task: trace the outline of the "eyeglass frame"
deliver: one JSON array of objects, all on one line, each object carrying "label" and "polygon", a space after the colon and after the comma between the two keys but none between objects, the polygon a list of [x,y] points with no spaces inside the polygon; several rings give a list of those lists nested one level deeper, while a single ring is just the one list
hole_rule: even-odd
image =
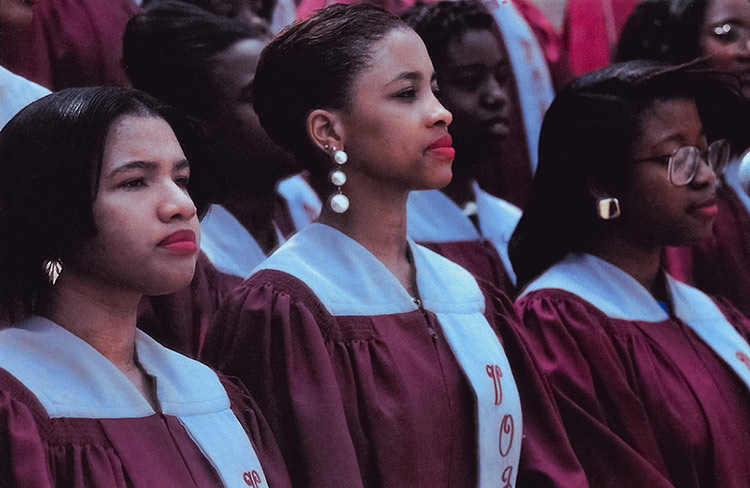
[{"label": "eyeglass frame", "polygon": [[[711,143],[708,147],[705,156],[697,146],[682,146],[676,149],[670,154],[637,159],[632,162],[634,163],[663,160],[668,158],[667,173],[669,181],[676,186],[686,186],[692,183],[698,173],[700,164],[694,164],[694,168],[689,178],[683,183],[677,183],[673,177],[675,156],[681,151],[685,150],[689,150],[691,154],[697,154],[697,159],[707,164],[714,172],[718,177],[722,173],[724,169],[728,164],[731,158],[731,150],[729,141],[726,139],[719,139]],[[725,156],[722,161],[712,162],[711,153]]]},{"label": "eyeglass frame", "polygon": [[[746,45],[750,42],[750,27],[740,24],[735,21],[723,21],[707,26],[705,32],[713,38],[725,45],[738,45],[744,41]],[[731,40],[727,37],[735,30],[736,30],[737,40]]]}]

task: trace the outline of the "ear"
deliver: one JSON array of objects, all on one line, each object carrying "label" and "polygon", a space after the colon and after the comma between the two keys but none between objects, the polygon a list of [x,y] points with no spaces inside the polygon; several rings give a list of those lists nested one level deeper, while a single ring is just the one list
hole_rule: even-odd
[{"label": "ear", "polygon": [[327,152],[326,146],[343,150],[345,142],[345,131],[340,114],[322,109],[316,109],[309,114],[306,121],[306,129],[309,137],[315,146],[319,147],[322,151]]}]

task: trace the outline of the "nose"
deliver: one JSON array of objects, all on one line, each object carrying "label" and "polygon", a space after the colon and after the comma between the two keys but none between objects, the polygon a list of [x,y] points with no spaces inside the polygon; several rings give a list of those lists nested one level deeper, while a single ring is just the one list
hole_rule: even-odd
[{"label": "nose", "polygon": [[168,222],[174,220],[182,220],[189,221],[198,214],[195,205],[192,199],[185,188],[170,180],[165,186],[163,190],[161,199],[158,210],[159,218],[164,222]]},{"label": "nose", "polygon": [[494,77],[490,77],[486,85],[481,99],[485,106],[495,110],[499,110],[505,107],[509,101],[508,85],[500,82]]},{"label": "nose", "polygon": [[452,121],[452,113],[445,108],[439,101],[434,94],[431,94],[428,108],[429,118],[429,126],[438,125],[443,125],[447,127]]},{"label": "nose", "polygon": [[702,187],[708,184],[715,184],[717,177],[715,172],[706,159],[701,156],[695,176],[691,184],[697,187]]}]

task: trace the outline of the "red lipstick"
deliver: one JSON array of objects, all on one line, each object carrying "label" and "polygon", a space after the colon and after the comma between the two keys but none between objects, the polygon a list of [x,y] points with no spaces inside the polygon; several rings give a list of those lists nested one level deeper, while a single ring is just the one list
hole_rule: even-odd
[{"label": "red lipstick", "polygon": [[694,206],[692,209],[700,215],[706,218],[712,218],[716,216],[718,212],[718,206],[715,199],[710,199]]},{"label": "red lipstick", "polygon": [[191,230],[180,230],[169,235],[159,242],[157,246],[162,247],[174,252],[186,254],[192,254],[197,251],[196,238],[195,233]]},{"label": "red lipstick", "polygon": [[452,146],[452,137],[449,135],[445,135],[432,143],[427,149],[431,153],[443,158],[449,159],[453,159],[455,156],[455,150]]}]

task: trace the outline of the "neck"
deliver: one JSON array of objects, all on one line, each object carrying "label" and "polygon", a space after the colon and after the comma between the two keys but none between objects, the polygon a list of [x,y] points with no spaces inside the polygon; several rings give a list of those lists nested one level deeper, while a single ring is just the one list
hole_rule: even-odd
[{"label": "neck", "polygon": [[342,189],[350,200],[350,207],[344,214],[336,214],[325,204],[318,222],[331,226],[355,240],[367,249],[391,271],[411,294],[415,294],[412,264],[408,258],[406,232],[406,203],[408,196],[408,190],[388,188],[366,181],[355,182],[355,178],[351,178]]},{"label": "neck", "polygon": [[656,299],[663,300],[664,291],[658,278],[661,267],[662,247],[640,245],[620,236],[613,232],[595,239],[594,243],[590,248],[589,252],[607,261],[621,269],[634,278],[652,294]]},{"label": "neck", "polygon": [[48,318],[88,343],[121,371],[136,388],[156,412],[160,410],[154,383],[139,363],[136,356],[135,345],[137,310],[142,295],[135,292],[126,292],[121,289],[64,272],[45,300],[40,308],[40,314]]},{"label": "neck", "polygon": [[64,271],[40,308],[40,314],[48,318],[88,343],[122,371],[130,371],[135,365],[135,340],[137,309],[141,295],[137,293],[125,293],[100,283],[90,283]]}]

